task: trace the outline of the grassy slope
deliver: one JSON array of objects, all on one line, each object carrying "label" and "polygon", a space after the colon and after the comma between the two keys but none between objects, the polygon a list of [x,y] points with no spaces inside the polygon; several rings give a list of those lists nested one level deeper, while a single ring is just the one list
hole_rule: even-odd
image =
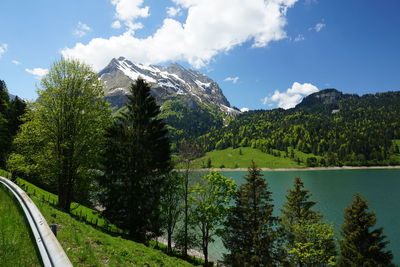
[{"label": "grassy slope", "polygon": [[[52,194],[22,179],[17,178],[18,185],[31,195],[31,197],[49,224],[55,224],[59,225],[58,232],[58,239],[74,266],[193,266],[188,262],[169,256],[158,250],[147,247],[145,245],[121,238],[109,235],[86,223],[58,210],[45,202],[56,203],[58,198],[57,195]],[[75,203],[76,208],[72,211],[74,215],[102,227],[108,225],[98,212]],[[0,175],[6,177],[10,178],[9,173],[0,170]],[[118,231],[118,227],[113,226],[109,229],[113,231]],[[8,266],[1,264],[0,266]]]},{"label": "grassy slope", "polygon": [[144,245],[120,238],[111,236],[87,224],[77,220],[69,215],[58,210],[33,196],[34,201],[46,219],[49,224],[58,224],[58,238],[61,244],[74,266],[193,266],[182,260],[170,257],[158,250],[149,248]]},{"label": "grassy slope", "polygon": [[247,168],[250,164],[253,159],[258,167],[267,168],[294,168],[305,167],[305,165],[301,163],[300,165],[292,159],[283,157],[284,153],[281,151],[282,157],[279,157],[264,153],[259,150],[248,147],[235,148],[237,149],[229,148],[222,150],[216,150],[209,152],[208,151],[204,157],[195,160],[195,167],[200,168],[206,166],[208,158],[210,158],[212,163],[212,167],[219,168],[222,164],[226,168]]},{"label": "grassy slope", "polygon": [[0,266],[41,266],[41,261],[37,252],[34,238],[30,233],[30,228],[25,218],[24,214],[17,201],[8,189],[1,185],[0,188]]}]

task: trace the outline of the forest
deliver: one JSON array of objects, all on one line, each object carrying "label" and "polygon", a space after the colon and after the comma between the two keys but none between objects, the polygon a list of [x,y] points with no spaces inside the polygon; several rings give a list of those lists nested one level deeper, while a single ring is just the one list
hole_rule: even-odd
[{"label": "forest", "polygon": [[[198,138],[198,143],[207,151],[223,149],[230,147],[250,147],[257,148],[268,154],[277,154],[297,160],[294,155],[293,149],[316,155],[308,160],[307,165],[311,167],[320,166],[343,166],[400,165],[399,146],[396,140],[400,138],[400,92],[392,92],[372,94],[362,96],[352,95],[344,95],[333,89],[328,89],[307,97],[297,107],[287,110],[281,109],[249,111],[241,114],[231,121],[227,127],[216,129]],[[323,103],[317,96],[333,90],[339,96],[331,103]]]}]

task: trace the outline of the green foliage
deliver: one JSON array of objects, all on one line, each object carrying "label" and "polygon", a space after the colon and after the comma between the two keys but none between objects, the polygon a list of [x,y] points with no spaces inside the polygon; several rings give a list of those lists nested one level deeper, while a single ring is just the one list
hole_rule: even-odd
[{"label": "green foliage", "polygon": [[172,141],[176,142],[180,140],[199,136],[205,134],[213,129],[219,128],[223,126],[223,117],[222,112],[201,103],[185,103],[185,98],[180,100],[169,100],[163,103],[159,117],[165,121],[169,126],[169,132]]},{"label": "green foliage", "polygon": [[234,197],[236,187],[236,183],[231,179],[222,176],[219,172],[211,171],[210,173],[202,177],[200,182],[195,185],[191,188],[191,205],[193,210],[191,213],[191,217],[201,233],[201,245],[205,259],[206,266],[208,262],[208,247],[209,243],[213,242],[213,236],[218,233],[222,224],[226,217],[228,209],[228,205]]},{"label": "green foliage", "polygon": [[[311,155],[316,159],[301,160],[311,166],[372,165],[389,165],[400,164],[400,159],[396,150],[393,146],[392,140],[400,138],[400,123],[398,119],[400,115],[400,92],[389,92],[372,95],[366,95],[361,97],[353,95],[340,98],[335,105],[300,106],[293,109],[285,110],[281,109],[252,111],[241,114],[226,127],[217,129],[200,137],[200,142],[206,151],[219,150],[231,147],[246,146],[257,148],[266,153],[272,154],[277,150],[287,152],[289,157],[296,161],[301,159],[290,153],[291,148]],[[332,114],[333,108],[340,111]]]},{"label": "green foliage", "polygon": [[7,87],[4,81],[0,80],[0,168],[4,168],[6,161],[8,155],[11,149],[12,141],[16,134],[22,122],[21,121],[20,117],[25,113],[26,103],[17,97],[11,100],[9,98]]},{"label": "green foliage", "polygon": [[268,186],[262,177],[261,171],[256,166],[254,161],[248,170],[249,173],[245,176],[246,182],[240,186],[236,194],[235,201],[235,206],[232,207],[228,215],[223,236],[222,236],[224,245],[230,252],[224,256],[226,263],[235,266],[275,266],[279,261],[278,235],[276,228],[277,218],[273,216],[273,206],[271,196],[272,192],[268,191]]},{"label": "green foliage", "polygon": [[184,192],[184,175],[176,172],[171,172],[166,175],[165,180],[165,185],[161,194],[161,209],[162,219],[164,222],[163,228],[165,228],[167,235],[168,244],[167,245],[167,253],[172,253],[172,237],[177,223],[181,217],[184,209],[184,202],[183,198]]},{"label": "green foliage", "polygon": [[4,185],[0,184],[0,261],[0,266],[41,266],[41,261],[39,253],[37,253],[35,239],[30,234],[31,230],[27,222],[23,211],[18,202],[10,191]]},{"label": "green foliage", "polygon": [[104,140],[105,128],[109,125],[111,112],[108,105],[103,98],[103,89],[98,77],[89,66],[74,60],[62,59],[55,62],[41,82],[42,89],[38,91],[38,100],[32,104],[32,109],[25,117],[25,123],[20,127],[22,128],[15,141],[16,154],[21,156],[12,155],[9,164],[9,170],[20,172],[26,178],[33,174],[38,175],[44,184],[57,185],[57,190],[59,197],[59,205],[64,211],[69,211],[72,200],[79,200],[83,202],[89,200],[89,191],[93,178],[98,173],[92,170],[99,169],[100,158]]},{"label": "green foliage", "polygon": [[322,266],[334,264],[336,254],[336,250],[334,238],[333,226],[327,224],[321,221],[322,215],[317,211],[312,210],[316,203],[310,200],[311,195],[308,190],[304,189],[304,185],[300,178],[295,178],[293,189],[288,190],[286,197],[287,201],[283,206],[282,213],[280,220],[280,232],[282,236],[284,252],[290,265],[297,266]]},{"label": "green foliage", "polygon": [[292,225],[293,236],[295,236],[293,243],[289,244],[287,254],[289,262],[295,266],[305,266],[309,267],[316,266],[335,266],[335,254],[336,256],[335,246],[333,226],[319,221],[308,221],[300,220]]},{"label": "green foliage", "polygon": [[104,175],[98,179],[101,189],[99,196],[100,201],[105,208],[104,215],[122,228],[128,230],[131,238],[143,242],[153,236],[161,235],[160,206],[160,193],[164,184],[163,175],[171,169],[170,156],[170,145],[167,135],[167,130],[164,122],[158,118],[160,111],[155,99],[150,93],[150,86],[141,78],[131,85],[125,112],[122,113],[108,130],[105,157]]},{"label": "green foliage", "polygon": [[377,220],[375,214],[368,210],[367,202],[357,193],[350,207],[345,209],[344,219],[344,223],[341,228],[342,239],[340,241],[340,256],[338,262],[338,266],[354,267],[359,266],[377,266],[381,267],[386,266],[394,266],[392,263],[393,256],[391,251],[384,251],[389,242],[385,241],[386,237],[383,233],[383,228],[370,229],[375,226]]},{"label": "green foliage", "polygon": [[322,216],[316,211],[312,210],[312,207],[317,203],[308,199],[312,196],[310,195],[309,190],[303,189],[304,185],[300,178],[294,178],[294,188],[289,190],[286,196],[287,202],[282,206],[285,207],[281,210],[283,215],[282,218],[283,221],[287,221],[290,224],[294,223],[299,220],[306,221],[319,220]]}]

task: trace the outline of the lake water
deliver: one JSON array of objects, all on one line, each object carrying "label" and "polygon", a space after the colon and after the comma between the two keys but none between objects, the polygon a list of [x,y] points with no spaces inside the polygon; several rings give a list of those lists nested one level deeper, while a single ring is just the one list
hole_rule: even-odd
[{"label": "lake water", "polygon": [[[334,224],[337,236],[339,236],[340,225],[343,223],[344,208],[349,206],[355,193],[360,193],[362,197],[368,201],[370,210],[375,212],[378,220],[376,226],[379,227],[384,227],[384,233],[390,242],[388,248],[393,251],[395,264],[400,264],[400,169],[382,169],[370,170],[331,170],[309,171],[267,171],[263,172],[265,178],[269,186],[275,206],[274,211],[275,215],[280,215],[280,210],[286,199],[285,197],[287,190],[293,187],[293,178],[300,177],[304,183],[305,188],[311,191],[312,196],[311,200],[318,202],[315,208],[319,210],[324,215],[324,219]],[[222,259],[222,255],[226,251],[222,244],[221,240],[217,239],[210,247],[210,257],[213,259]],[[245,181],[243,177],[247,172],[226,171],[221,173],[225,176],[234,179],[238,185]]]}]

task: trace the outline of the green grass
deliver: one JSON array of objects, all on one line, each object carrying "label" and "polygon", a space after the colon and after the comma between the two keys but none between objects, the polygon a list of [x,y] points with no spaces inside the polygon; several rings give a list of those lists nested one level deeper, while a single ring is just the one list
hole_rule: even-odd
[{"label": "green grass", "polygon": [[[99,212],[74,202],[71,205],[71,213],[79,218],[86,221],[91,224],[95,225],[111,232],[119,233],[123,233],[123,231],[114,225],[110,223],[104,218],[103,218]],[[51,204],[56,205],[58,201],[58,196],[40,188],[20,178],[16,178],[16,183],[26,192],[30,195],[38,198]]]},{"label": "green grass", "polygon": [[171,257],[158,250],[147,247],[145,245],[124,239],[120,237],[108,235],[92,226],[80,221],[66,213],[60,211],[37,198],[33,197],[34,201],[49,224],[58,224],[58,233],[57,237],[68,256],[74,266],[193,266],[185,261]]},{"label": "green grass", "polygon": [[259,168],[299,168],[306,166],[302,163],[298,164],[297,162],[292,159],[283,157],[284,153],[285,152],[281,152],[282,157],[280,157],[265,153],[257,149],[252,148],[248,147],[235,148],[237,149],[229,148],[222,150],[216,150],[206,153],[206,155],[194,161],[194,167],[201,168],[207,166],[207,160],[211,158],[212,168],[220,168],[222,165],[225,168],[247,168],[250,164],[253,159]]},{"label": "green grass", "polygon": [[10,191],[4,186],[0,184],[0,266],[41,266],[41,262],[40,257],[36,249],[36,244],[21,207]]},{"label": "green grass", "polygon": [[[310,153],[305,153],[296,149],[292,149],[290,146],[288,149],[288,153],[289,152],[292,150],[293,150],[294,156],[294,158],[299,158],[302,163],[301,165],[304,166],[307,161],[307,159],[311,157],[315,157],[318,161],[319,160],[323,157]],[[285,155],[285,151],[274,150],[272,151],[278,152],[283,156]]]},{"label": "green grass", "polygon": [[[74,203],[70,206],[74,208],[71,215],[63,212],[49,204],[56,204],[58,200],[57,195],[53,194],[34,185],[22,179],[18,178],[16,180],[17,184],[29,194],[49,224],[58,224],[58,239],[74,266],[194,266],[189,263],[174,257],[171,257],[159,250],[144,246],[146,245],[121,238],[116,234],[124,232],[111,224],[101,217],[100,213],[84,206]],[[11,179],[11,175],[7,172],[0,170],[0,175]],[[164,246],[155,242],[149,242],[154,247],[159,246],[161,250]],[[116,233],[111,235],[101,230],[102,229]]]}]

